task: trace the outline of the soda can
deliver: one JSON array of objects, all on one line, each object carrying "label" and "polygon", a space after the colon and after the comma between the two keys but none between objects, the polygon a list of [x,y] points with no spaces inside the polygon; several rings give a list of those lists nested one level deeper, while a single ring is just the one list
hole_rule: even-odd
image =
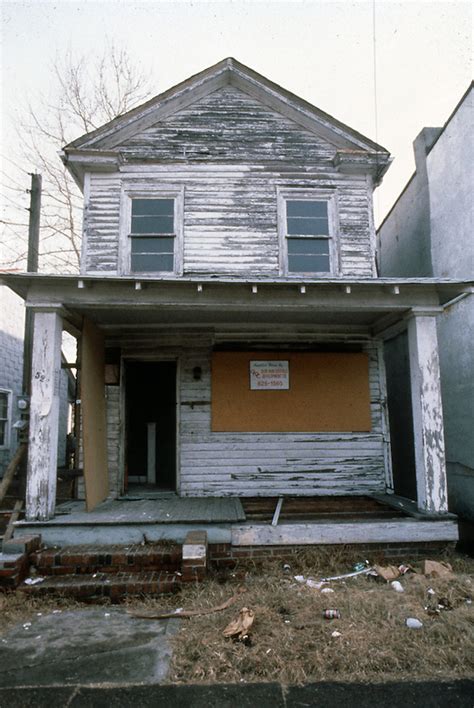
[{"label": "soda can", "polygon": [[341,612],[337,609],[328,609],[324,610],[323,615],[325,619],[340,619],[341,617]]}]

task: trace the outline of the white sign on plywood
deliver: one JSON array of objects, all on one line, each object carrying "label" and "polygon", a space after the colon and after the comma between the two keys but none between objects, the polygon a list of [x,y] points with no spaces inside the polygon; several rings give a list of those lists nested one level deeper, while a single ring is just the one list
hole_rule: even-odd
[{"label": "white sign on plywood", "polygon": [[250,390],[289,390],[289,360],[250,360]]}]

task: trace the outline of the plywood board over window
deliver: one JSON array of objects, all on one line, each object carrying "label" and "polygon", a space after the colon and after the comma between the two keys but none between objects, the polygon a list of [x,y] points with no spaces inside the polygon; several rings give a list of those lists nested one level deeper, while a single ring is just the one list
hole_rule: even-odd
[{"label": "plywood board over window", "polygon": [[[279,352],[214,352],[212,358],[212,432],[369,432],[371,427],[368,354],[362,353]],[[288,361],[289,387],[282,390],[254,390],[250,384],[250,361]]]}]

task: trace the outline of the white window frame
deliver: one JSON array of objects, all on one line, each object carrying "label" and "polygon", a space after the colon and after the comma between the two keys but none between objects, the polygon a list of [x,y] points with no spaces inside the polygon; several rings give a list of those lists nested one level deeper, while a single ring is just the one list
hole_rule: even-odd
[{"label": "white window frame", "polygon": [[[279,242],[279,265],[280,275],[298,279],[309,277],[327,278],[339,275],[340,271],[338,240],[339,229],[338,224],[337,195],[335,190],[282,189],[277,187],[278,230]],[[329,271],[324,271],[293,272],[288,270],[288,240],[287,227],[287,201],[322,201],[327,202],[329,234],[327,238],[329,245]],[[309,235],[303,238],[322,240],[324,237],[313,236]]]},{"label": "white window frame", "polygon": [[12,391],[8,389],[0,388],[0,394],[7,394],[7,414],[5,430],[5,440],[3,444],[0,444],[0,450],[5,450],[10,448],[11,435],[12,417]]},{"label": "white window frame", "polygon": [[[121,275],[129,275],[141,278],[158,276],[163,277],[183,274],[184,212],[184,186],[175,187],[153,186],[131,186],[123,186],[121,197],[120,222],[120,250],[119,259]],[[132,203],[133,199],[174,199],[174,267],[172,271],[131,271],[131,235]]]}]

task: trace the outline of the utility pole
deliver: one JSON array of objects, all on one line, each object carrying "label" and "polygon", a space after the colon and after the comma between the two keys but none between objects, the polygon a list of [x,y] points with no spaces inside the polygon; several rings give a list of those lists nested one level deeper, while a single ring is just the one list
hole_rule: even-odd
[{"label": "utility pole", "polygon": [[[21,411],[21,417],[23,425],[19,430],[19,444],[23,443],[26,454],[18,471],[18,482],[19,486],[18,493],[21,500],[25,500],[26,490],[27,462],[28,423],[29,417],[29,398],[31,391],[33,332],[33,313],[26,306],[23,351],[22,400],[18,404]],[[40,174],[31,174],[28,245],[27,264],[27,273],[36,273],[38,269],[39,240],[42,179]]]},{"label": "utility pole", "polygon": [[[31,174],[30,204],[29,211],[29,224],[28,245],[27,268],[28,273],[36,273],[38,269],[39,235],[40,231],[40,217],[41,201],[42,179],[40,174]],[[31,385],[32,347],[33,313],[26,307],[24,338],[23,365],[23,374],[22,385],[23,395],[29,396]]]}]

